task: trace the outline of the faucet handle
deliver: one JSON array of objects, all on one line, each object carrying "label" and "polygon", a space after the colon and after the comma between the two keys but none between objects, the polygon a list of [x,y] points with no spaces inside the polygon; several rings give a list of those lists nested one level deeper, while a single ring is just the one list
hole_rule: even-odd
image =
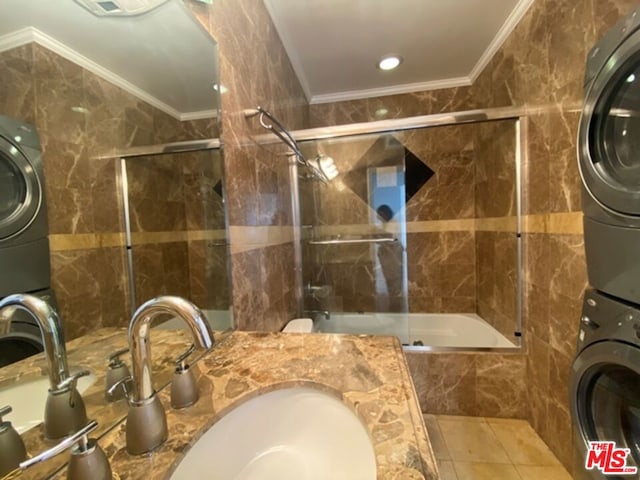
[{"label": "faucet handle", "polygon": [[130,375],[128,375],[116,381],[107,391],[107,396],[113,396],[118,388],[122,386],[123,389],[128,400],[130,397],[131,388],[133,385],[133,377]]},{"label": "faucet handle", "polygon": [[185,364],[185,360],[195,351],[195,344],[191,344],[191,345],[187,351],[183,353],[180,357],[177,358],[175,362],[178,371],[179,370],[185,370],[189,366]]},{"label": "faucet handle", "polygon": [[114,352],[108,357],[109,367],[116,367],[121,365],[123,361],[119,358],[123,355],[129,352],[129,348],[128,347],[116,351]]},{"label": "faucet handle", "polygon": [[54,391],[64,391],[75,387],[79,378],[91,375],[90,371],[85,369],[75,373],[71,375],[59,383]]},{"label": "faucet handle", "polygon": [[13,411],[12,407],[9,405],[8,405],[1,408],[0,409],[0,423],[2,423],[3,422],[2,417],[3,417],[9,414]]},{"label": "faucet handle", "polygon": [[96,429],[98,425],[94,419],[81,429],[65,438],[59,443],[51,448],[25,461],[20,463],[20,470],[25,470],[37,464],[41,463],[54,457],[66,450],[72,447],[77,443],[84,439],[90,433]]},{"label": "faucet handle", "polygon": [[89,433],[93,432],[98,426],[97,422],[94,420],[73,434],[67,437],[53,447],[30,459],[24,461],[19,464],[19,470],[23,471],[35,465],[48,460],[56,456],[69,449],[71,450],[71,458],[68,467],[67,478],[73,480],[101,479],[112,479],[112,472],[107,458],[102,450],[97,445],[95,440],[88,438]]}]

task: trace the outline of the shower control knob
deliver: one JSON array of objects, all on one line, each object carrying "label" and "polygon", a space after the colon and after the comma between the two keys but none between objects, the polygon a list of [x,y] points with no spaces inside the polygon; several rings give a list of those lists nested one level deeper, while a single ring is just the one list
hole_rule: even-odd
[{"label": "shower control knob", "polygon": [[585,315],[581,317],[581,322],[583,325],[594,329],[599,328],[599,325],[588,317],[588,316]]}]

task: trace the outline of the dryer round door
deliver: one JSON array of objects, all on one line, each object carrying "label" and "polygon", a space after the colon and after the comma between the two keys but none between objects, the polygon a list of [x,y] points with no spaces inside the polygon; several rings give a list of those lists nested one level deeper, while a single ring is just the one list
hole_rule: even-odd
[{"label": "dryer round door", "polygon": [[575,426],[582,439],[582,444],[576,446],[586,453],[590,441],[615,441],[618,448],[630,448],[630,454],[627,458],[627,466],[640,466],[640,386],[640,348],[626,343],[614,341],[603,341],[588,347],[579,354],[573,365],[571,387],[571,408]]},{"label": "dryer round door", "polygon": [[580,170],[584,186],[593,199],[605,209],[627,216],[640,216],[640,29],[620,45],[595,77],[587,91],[580,123],[578,139],[578,155]]},{"label": "dryer round door", "polygon": [[0,136],[0,242],[8,239],[20,233],[31,224],[39,210],[42,199],[41,185],[38,176],[27,158],[21,150],[4,138]]}]

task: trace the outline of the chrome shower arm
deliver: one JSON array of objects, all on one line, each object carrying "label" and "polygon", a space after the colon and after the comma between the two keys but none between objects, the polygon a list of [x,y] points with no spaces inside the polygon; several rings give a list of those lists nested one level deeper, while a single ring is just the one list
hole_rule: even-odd
[{"label": "chrome shower arm", "polygon": [[[272,132],[288,147],[296,158],[297,163],[306,167],[314,177],[326,184],[327,181],[324,175],[315,167],[309,163],[300,149],[294,137],[286,128],[283,124],[268,111],[259,106],[254,110],[245,110],[245,117],[249,118],[258,114],[260,124],[263,128]],[[265,121],[265,118],[269,120],[269,122]]]}]

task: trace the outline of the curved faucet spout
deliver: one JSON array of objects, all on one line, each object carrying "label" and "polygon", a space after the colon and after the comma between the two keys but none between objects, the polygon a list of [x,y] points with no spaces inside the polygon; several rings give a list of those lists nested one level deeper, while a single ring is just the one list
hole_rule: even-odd
[{"label": "curved faucet spout", "polygon": [[21,310],[30,314],[37,322],[41,331],[45,354],[48,366],[51,390],[56,390],[70,376],[68,368],[64,334],[60,318],[54,309],[46,302],[34,296],[25,294],[17,294],[6,297],[0,301],[0,323],[10,325],[11,319],[16,310]]},{"label": "curved faucet spout", "polygon": [[129,341],[132,358],[132,371],[134,383],[133,402],[138,404],[143,403],[153,397],[154,393],[151,371],[150,330],[152,322],[159,314],[168,314],[182,319],[188,326],[193,336],[196,347],[200,350],[209,350],[213,344],[213,335],[205,316],[202,311],[190,302],[182,298],[173,296],[160,296],[148,301],[138,308],[132,318],[129,328]]}]

